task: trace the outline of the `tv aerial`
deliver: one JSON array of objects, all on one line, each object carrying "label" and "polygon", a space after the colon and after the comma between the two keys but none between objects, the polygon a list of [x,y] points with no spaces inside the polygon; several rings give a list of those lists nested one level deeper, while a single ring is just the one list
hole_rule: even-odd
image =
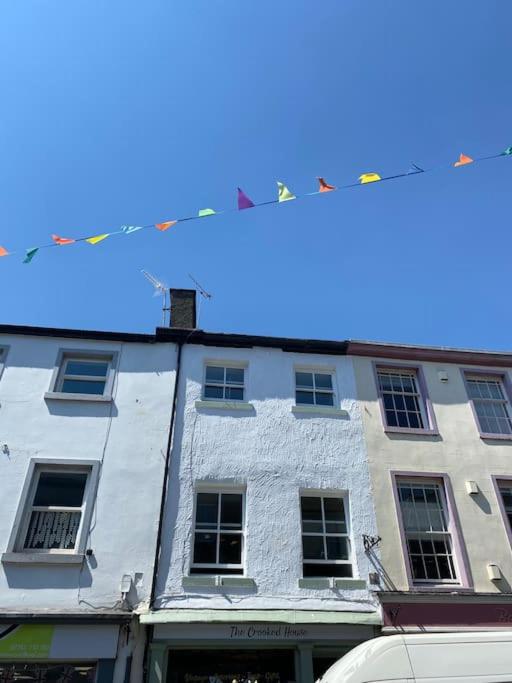
[{"label": "tv aerial", "polygon": [[154,288],[154,292],[153,296],[163,296],[162,309],[162,326],[166,327],[166,322],[168,315],[170,316],[170,292],[169,287],[145,270],[141,270],[141,272],[146,279],[151,283]]}]

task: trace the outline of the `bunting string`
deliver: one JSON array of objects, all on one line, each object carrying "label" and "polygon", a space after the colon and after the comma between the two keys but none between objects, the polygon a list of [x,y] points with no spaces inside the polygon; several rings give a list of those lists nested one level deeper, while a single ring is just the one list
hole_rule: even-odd
[{"label": "bunting string", "polygon": [[[512,145],[500,153],[476,158],[461,153],[459,159],[449,165],[445,164],[425,169],[413,163],[406,172],[399,173],[387,176],[382,176],[374,171],[361,174],[357,182],[337,186],[329,183],[322,177],[317,178],[319,186],[318,190],[300,195],[295,195],[282,181],[277,181],[277,199],[257,203],[253,202],[241,188],[237,188],[237,209],[220,211],[209,208],[200,209],[197,214],[145,225],[123,225],[119,230],[75,238],[51,234],[52,242],[23,250],[24,257],[22,263],[29,264],[40,250],[57,247],[64,247],[83,242],[94,246],[113,236],[122,234],[127,235],[143,230],[152,228],[164,232],[178,224],[189,221],[202,219],[207,217],[281,203],[341,190],[353,188],[373,183],[394,180],[420,174],[438,171],[447,168],[456,168],[467,165],[508,156],[512,156]],[[12,251],[4,246],[0,246],[0,258],[19,254],[20,250]]]}]

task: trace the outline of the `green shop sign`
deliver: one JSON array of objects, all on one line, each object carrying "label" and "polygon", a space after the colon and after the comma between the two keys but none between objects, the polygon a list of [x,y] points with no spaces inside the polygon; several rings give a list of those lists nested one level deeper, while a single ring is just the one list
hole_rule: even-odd
[{"label": "green shop sign", "polygon": [[0,625],[0,658],[9,660],[44,659],[49,657],[54,631],[54,626],[50,625],[41,625],[24,624],[20,625]]}]

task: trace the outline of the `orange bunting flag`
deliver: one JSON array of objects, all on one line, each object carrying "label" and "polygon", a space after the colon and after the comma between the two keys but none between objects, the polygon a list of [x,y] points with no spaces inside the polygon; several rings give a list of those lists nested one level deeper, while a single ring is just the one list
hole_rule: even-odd
[{"label": "orange bunting flag", "polygon": [[0,257],[7,256],[8,254],[8,252],[4,247],[0,246]]},{"label": "orange bunting flag", "polygon": [[470,157],[461,153],[458,161],[454,163],[454,167],[456,167],[472,163],[474,160]]},{"label": "orange bunting flag", "polygon": [[178,220],[171,220],[173,221],[169,221],[161,223],[155,224],[156,228],[161,231],[165,231],[170,228],[177,224]]},{"label": "orange bunting flag", "polygon": [[52,234],[52,238],[55,243],[59,245],[66,245],[70,244],[75,243],[75,239],[66,238],[58,236],[59,235]]},{"label": "orange bunting flag", "polygon": [[324,178],[320,177],[318,177],[319,185],[319,192],[327,192],[332,191],[336,189],[336,187],[327,183]]}]

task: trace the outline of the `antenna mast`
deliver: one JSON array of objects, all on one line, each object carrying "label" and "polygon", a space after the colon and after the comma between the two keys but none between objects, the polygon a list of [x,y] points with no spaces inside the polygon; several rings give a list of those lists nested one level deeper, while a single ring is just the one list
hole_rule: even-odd
[{"label": "antenna mast", "polygon": [[170,318],[170,292],[168,287],[148,272],[142,269],[141,272],[148,281],[152,284],[155,289],[154,296],[163,295],[162,312],[162,326],[166,326],[167,315],[168,313]]}]

